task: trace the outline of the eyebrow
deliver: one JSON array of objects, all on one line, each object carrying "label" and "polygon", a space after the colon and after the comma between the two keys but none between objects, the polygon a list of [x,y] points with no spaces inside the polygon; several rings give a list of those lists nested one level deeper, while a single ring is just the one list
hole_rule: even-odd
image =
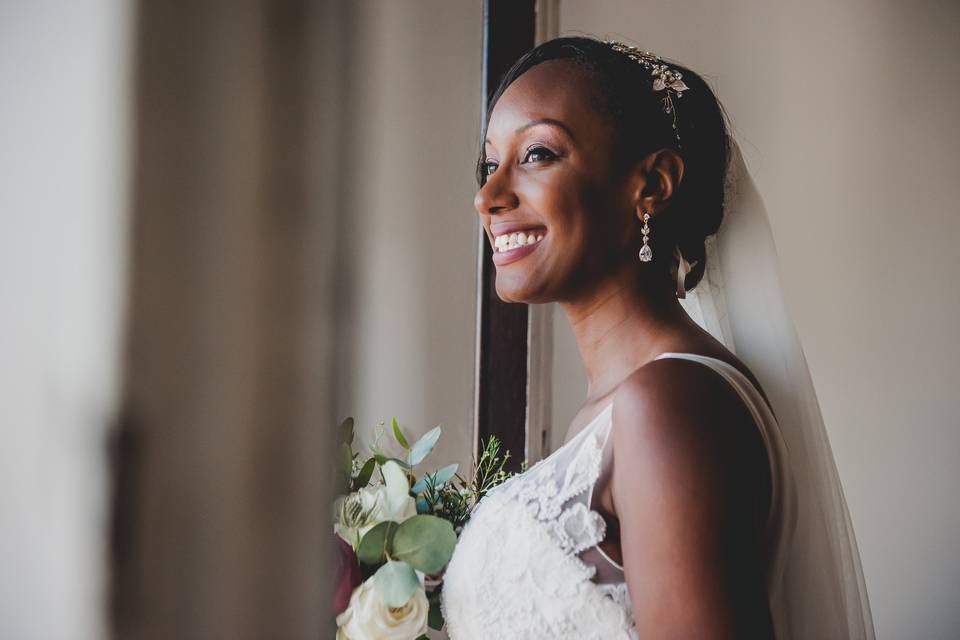
[{"label": "eyebrow", "polygon": [[[570,129],[561,121],[551,118],[538,118],[540,119],[533,120],[517,128],[514,132],[515,136],[530,128],[535,126],[544,124],[553,126],[559,128],[565,132],[568,137],[574,140],[574,137]],[[491,143],[490,138],[485,138],[484,143],[485,144]]]}]

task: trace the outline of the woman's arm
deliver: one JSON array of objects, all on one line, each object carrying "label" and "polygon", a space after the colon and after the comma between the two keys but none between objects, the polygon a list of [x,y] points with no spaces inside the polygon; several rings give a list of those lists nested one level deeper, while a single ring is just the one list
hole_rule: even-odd
[{"label": "woman's arm", "polygon": [[764,583],[759,536],[766,512],[763,483],[769,481],[762,439],[745,405],[730,385],[718,373],[699,363],[670,358],[650,362],[621,385],[614,397],[613,424],[614,463],[611,490],[620,527],[623,562],[639,638],[732,639],[773,637]]}]

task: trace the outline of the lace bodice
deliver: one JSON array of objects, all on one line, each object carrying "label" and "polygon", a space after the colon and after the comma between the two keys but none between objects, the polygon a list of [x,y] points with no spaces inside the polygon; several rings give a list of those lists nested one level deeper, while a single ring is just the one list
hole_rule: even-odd
[{"label": "lace bodice", "polygon": [[[597,545],[605,538],[606,525],[600,514],[590,508],[594,486],[598,479],[612,426],[613,405],[609,405],[573,438],[549,456],[492,490],[476,507],[460,538],[445,574],[441,603],[450,640],[536,639],[621,640],[637,638],[630,598],[621,567],[607,557]],[[773,495],[768,531],[774,538],[767,570],[775,582],[783,541],[780,537],[782,479],[780,463],[784,450],[776,435],[776,423],[757,390],[742,373],[723,361],[693,354],[665,353],[657,357],[685,357],[710,366],[728,380],[748,405],[766,443],[771,466]],[[599,565],[607,575],[601,580],[597,570]],[[592,564],[584,560],[588,557],[598,560]]]},{"label": "lace bodice", "polygon": [[479,503],[461,534],[457,549],[445,573],[442,604],[449,636],[453,640],[524,638],[630,639],[636,637],[627,589],[623,581],[605,584],[593,582],[597,568],[583,561],[578,555],[604,539],[606,526],[602,517],[590,507],[592,489],[599,475],[604,448],[612,423],[612,405],[608,405],[594,420],[554,453],[494,489]]}]

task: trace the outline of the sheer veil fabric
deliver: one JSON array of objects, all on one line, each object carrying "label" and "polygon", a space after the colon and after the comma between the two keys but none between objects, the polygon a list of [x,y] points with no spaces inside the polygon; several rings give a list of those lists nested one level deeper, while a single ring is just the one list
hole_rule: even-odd
[{"label": "sheer veil fabric", "polygon": [[747,170],[738,146],[731,138],[731,162],[726,187],[726,214],[718,234],[707,239],[706,271],[701,282],[680,301],[690,316],[734,353],[752,370],[769,397],[787,449],[789,470],[795,496],[793,513],[785,520],[792,540],[784,555],[779,589],[771,593],[771,605],[777,639],[874,639],[874,628],[854,532],[806,359],[780,289],[777,255],[766,208]]}]

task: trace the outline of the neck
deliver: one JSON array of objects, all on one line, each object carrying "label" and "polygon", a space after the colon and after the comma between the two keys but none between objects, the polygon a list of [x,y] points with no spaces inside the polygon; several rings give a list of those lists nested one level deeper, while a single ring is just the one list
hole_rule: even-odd
[{"label": "neck", "polygon": [[671,288],[641,281],[634,272],[609,282],[576,299],[560,303],[571,325],[588,378],[587,403],[606,395],[633,371],[670,349],[670,344],[691,322]]}]

